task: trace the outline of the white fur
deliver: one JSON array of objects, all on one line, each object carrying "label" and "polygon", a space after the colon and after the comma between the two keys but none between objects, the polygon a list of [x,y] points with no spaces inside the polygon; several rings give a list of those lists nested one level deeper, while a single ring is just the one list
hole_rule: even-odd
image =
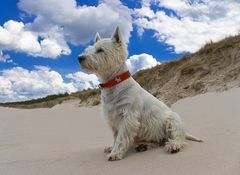
[{"label": "white fur", "polygon": [[[145,90],[131,77],[130,78],[110,88],[102,89],[101,99],[102,103],[103,114],[113,132],[114,140],[112,147],[108,147],[103,151],[109,153],[108,158],[110,160],[118,160],[122,159],[125,153],[132,147],[144,146],[151,147],[156,147],[165,141],[165,149],[169,152],[177,152],[185,145],[186,134],[181,120],[178,114],[174,112],[167,106]],[[125,46],[121,38],[119,27],[117,27],[111,39],[102,39],[98,33],[96,36],[96,43],[92,46],[86,49],[85,53],[81,54],[86,58],[81,64],[81,67],[88,71],[93,72],[99,76],[103,83],[128,70],[125,62],[128,54]]]}]

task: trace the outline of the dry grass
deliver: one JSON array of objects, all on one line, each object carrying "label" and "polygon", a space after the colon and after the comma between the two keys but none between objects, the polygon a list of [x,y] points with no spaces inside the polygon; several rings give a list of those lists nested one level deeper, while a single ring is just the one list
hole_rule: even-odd
[{"label": "dry grass", "polygon": [[164,101],[170,105],[178,100],[182,98],[212,91],[219,91],[238,86],[240,86],[240,35],[236,36],[230,37],[216,43],[209,42],[202,48],[197,52],[193,54],[183,56],[180,60],[173,61],[159,65],[151,69],[141,71],[134,75],[134,77],[143,87],[149,91],[155,96]]}]

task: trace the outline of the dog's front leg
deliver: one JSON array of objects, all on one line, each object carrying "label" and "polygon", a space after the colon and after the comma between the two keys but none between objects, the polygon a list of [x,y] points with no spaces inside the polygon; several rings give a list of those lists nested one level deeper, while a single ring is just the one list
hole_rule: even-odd
[{"label": "dog's front leg", "polygon": [[104,153],[111,153],[112,150],[115,144],[116,139],[118,131],[116,129],[112,128],[113,134],[113,138],[114,140],[112,146],[105,147],[104,149]]},{"label": "dog's front leg", "polygon": [[124,116],[120,124],[119,125],[116,139],[113,147],[111,152],[108,156],[108,160],[111,161],[119,160],[123,158],[124,155],[134,143],[134,139],[137,135],[138,130],[140,126],[140,124],[138,120],[138,117],[132,114],[128,114],[127,116]]}]

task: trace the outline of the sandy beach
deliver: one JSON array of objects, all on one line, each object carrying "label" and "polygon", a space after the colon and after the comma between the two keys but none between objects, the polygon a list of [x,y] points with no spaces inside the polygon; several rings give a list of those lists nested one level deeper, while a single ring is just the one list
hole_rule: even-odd
[{"label": "sandy beach", "polygon": [[68,102],[54,107],[50,109],[34,109],[28,110],[22,109],[0,108],[0,175],[108,175],[113,174],[118,175],[123,174],[128,175],[147,175],[149,174],[158,175],[240,175],[240,87],[219,93],[210,93],[180,100],[172,106],[172,109],[180,114],[188,131],[192,134],[204,139],[205,143],[199,143],[188,141],[188,145],[180,152],[176,154],[168,154],[161,148],[151,150],[141,153],[136,153],[131,150],[123,160],[114,162],[108,162],[106,156],[103,152],[104,147],[111,144],[112,138],[110,130],[103,119],[100,116],[100,106],[90,108],[82,107],[78,107],[78,101]]}]

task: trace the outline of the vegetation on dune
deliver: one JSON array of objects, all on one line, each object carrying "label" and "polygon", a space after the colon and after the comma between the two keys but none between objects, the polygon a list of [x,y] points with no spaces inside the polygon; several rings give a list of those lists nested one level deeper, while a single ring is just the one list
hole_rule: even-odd
[{"label": "vegetation on dune", "polygon": [[25,101],[13,102],[4,103],[0,103],[2,105],[27,105],[31,104],[40,103],[48,101],[54,100],[65,97],[69,96],[68,92],[63,94],[49,95],[45,97],[36,99],[29,100]]},{"label": "vegetation on dune", "polygon": [[[66,93],[63,94],[49,95],[45,97],[41,98],[24,101],[16,102],[0,103],[0,106],[10,107],[21,108],[41,108],[48,107],[46,108],[52,107],[65,101],[72,100],[76,99],[80,101],[80,104],[83,103],[86,105],[98,105],[100,102],[100,100],[98,96],[100,95],[100,90],[98,89],[89,89],[79,92],[75,92],[70,94]],[[89,102],[90,98],[93,98],[93,101]]]}]

